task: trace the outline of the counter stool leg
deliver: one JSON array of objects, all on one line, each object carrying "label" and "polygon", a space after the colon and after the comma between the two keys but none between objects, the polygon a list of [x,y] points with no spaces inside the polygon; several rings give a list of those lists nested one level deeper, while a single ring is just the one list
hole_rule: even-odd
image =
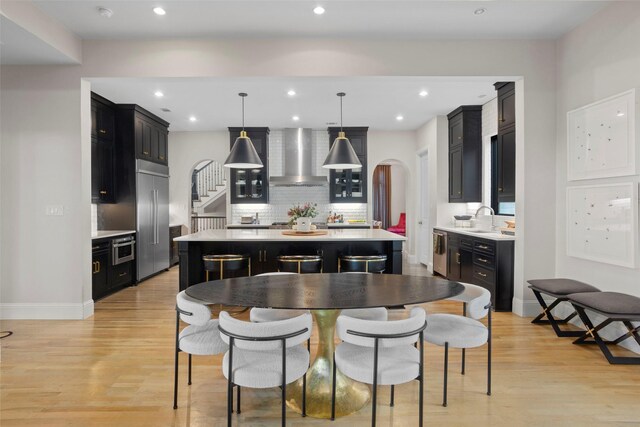
[{"label": "counter stool leg", "polygon": [[447,392],[448,370],[448,354],[449,346],[448,342],[445,342],[445,346],[444,373],[443,397],[443,407],[447,407]]},{"label": "counter stool leg", "polygon": [[189,354],[188,357],[188,385],[191,385],[192,383],[192,354]]},{"label": "counter stool leg", "polygon": [[390,398],[390,407],[393,407],[394,405],[394,385],[391,385]]},{"label": "counter stool leg", "polygon": [[238,384],[237,387],[237,396],[236,413],[239,414],[241,413],[241,388]]}]

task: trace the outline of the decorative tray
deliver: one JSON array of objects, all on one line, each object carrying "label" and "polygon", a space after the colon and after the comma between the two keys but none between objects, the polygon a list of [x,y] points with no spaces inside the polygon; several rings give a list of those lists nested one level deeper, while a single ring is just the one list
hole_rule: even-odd
[{"label": "decorative tray", "polygon": [[313,236],[324,235],[328,234],[328,230],[313,230],[307,231],[289,230],[286,230],[282,231],[283,236],[284,235],[299,236]]}]

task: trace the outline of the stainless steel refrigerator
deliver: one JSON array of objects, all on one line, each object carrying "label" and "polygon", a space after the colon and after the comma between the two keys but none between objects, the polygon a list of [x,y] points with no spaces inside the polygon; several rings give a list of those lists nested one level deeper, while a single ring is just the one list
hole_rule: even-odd
[{"label": "stainless steel refrigerator", "polygon": [[137,258],[137,280],[139,281],[162,270],[169,268],[169,251],[170,247],[169,236],[169,171],[168,166],[137,159],[136,164],[136,200]]}]

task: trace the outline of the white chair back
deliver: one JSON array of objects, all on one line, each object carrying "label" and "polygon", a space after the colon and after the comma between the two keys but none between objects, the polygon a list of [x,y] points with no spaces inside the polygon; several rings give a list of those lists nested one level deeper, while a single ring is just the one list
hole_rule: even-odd
[{"label": "white chair back", "polygon": [[185,314],[181,312],[180,315],[181,320],[189,324],[196,325],[205,325],[211,318],[211,312],[208,306],[204,305],[202,301],[189,297],[186,293],[186,291],[182,291],[176,295],[176,304],[178,308],[184,312],[190,313],[192,314]]},{"label": "white chair back", "polygon": [[[292,347],[300,344],[304,342],[310,337],[312,328],[312,316],[308,313],[289,319],[260,323],[253,323],[233,318],[227,312],[221,311],[219,317],[219,327],[235,335],[257,338],[279,336],[296,332],[306,328],[308,332],[286,339],[286,347]],[[240,339],[236,339],[233,344],[239,348],[250,350],[270,350],[282,348],[281,341],[277,340],[269,341],[252,341]],[[225,343],[229,344],[229,337],[221,332],[221,337]]]},{"label": "white chair back", "polygon": [[461,283],[466,289],[459,295],[449,298],[451,300],[460,301],[467,304],[467,315],[472,318],[477,320],[483,318],[488,314],[488,309],[484,308],[491,302],[491,293],[486,289],[476,285],[465,283]]},{"label": "white chair back", "polygon": [[[374,338],[362,337],[347,333],[348,330],[371,334],[400,334],[417,330],[425,324],[426,312],[420,307],[414,307],[410,313],[410,317],[406,319],[390,321],[379,321],[365,320],[343,316],[339,316],[336,324],[336,328],[339,338],[346,342],[361,346],[370,347],[374,347],[375,342]],[[419,334],[403,338],[383,339],[379,340],[379,347],[391,347],[416,343],[419,339]]]}]

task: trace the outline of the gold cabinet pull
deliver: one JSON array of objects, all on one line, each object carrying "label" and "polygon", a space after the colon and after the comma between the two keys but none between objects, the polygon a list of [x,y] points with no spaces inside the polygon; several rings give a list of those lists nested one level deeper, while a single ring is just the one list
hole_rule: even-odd
[{"label": "gold cabinet pull", "polygon": [[143,151],[143,154],[147,155],[150,153],[147,151]]},{"label": "gold cabinet pull", "polygon": [[457,264],[461,264],[460,257],[460,253],[456,253],[456,260]]},{"label": "gold cabinet pull", "polygon": [[487,277],[487,274],[480,272],[478,272],[478,276],[479,275],[482,277]]},{"label": "gold cabinet pull", "polygon": [[119,274],[119,277],[122,277],[128,274],[125,272],[123,272]]},{"label": "gold cabinet pull", "polygon": [[99,133],[106,134],[106,130],[102,129],[101,130],[100,128]]},{"label": "gold cabinet pull", "polygon": [[103,190],[102,189],[99,193],[103,195],[106,195],[107,193],[107,191]]},{"label": "gold cabinet pull", "polygon": [[486,259],[482,258],[478,258],[478,261],[485,263],[489,263],[488,262]]},{"label": "gold cabinet pull", "polygon": [[489,247],[485,245],[478,245],[478,248],[483,249],[489,249]]}]

